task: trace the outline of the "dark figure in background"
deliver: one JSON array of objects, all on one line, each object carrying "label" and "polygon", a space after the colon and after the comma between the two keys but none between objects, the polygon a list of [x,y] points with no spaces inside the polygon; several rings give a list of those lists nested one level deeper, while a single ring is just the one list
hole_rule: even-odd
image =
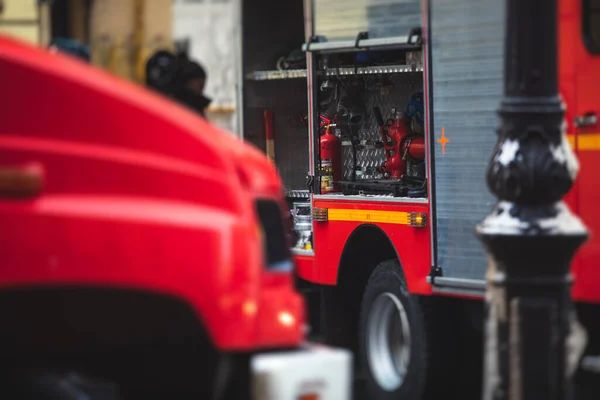
[{"label": "dark figure in background", "polygon": [[206,80],[206,72],[199,64],[188,59],[186,55],[175,55],[166,51],[159,51],[148,59],[146,66],[146,82],[148,86],[170,97],[196,111],[203,116],[206,109],[212,100],[203,94]]},{"label": "dark figure in background", "polygon": [[204,112],[211,102],[211,99],[204,95],[204,91],[206,79],[206,73],[203,67],[197,63],[192,61],[186,60],[180,68],[180,70],[176,80],[176,89],[174,93],[174,98],[180,102],[195,110],[203,116],[205,116]]}]

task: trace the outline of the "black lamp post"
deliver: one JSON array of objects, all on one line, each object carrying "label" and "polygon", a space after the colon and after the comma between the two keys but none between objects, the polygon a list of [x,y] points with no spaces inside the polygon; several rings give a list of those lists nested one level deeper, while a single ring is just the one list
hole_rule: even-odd
[{"label": "black lamp post", "polygon": [[[561,198],[571,189],[578,170],[578,163],[563,133],[564,107],[558,91],[557,54],[558,0],[507,0],[507,30],[505,46],[505,76],[504,95],[499,111],[501,119],[495,151],[487,171],[487,183],[499,200],[490,215],[476,227],[476,231],[488,254],[487,289],[487,307],[484,400],[561,400],[571,398],[570,378],[574,363],[567,365],[569,353],[581,351],[584,335],[574,335],[577,326],[570,294],[570,263],[576,251],[587,237],[586,227],[568,210]],[[580,338],[577,349],[570,350],[565,346],[570,335]]]}]

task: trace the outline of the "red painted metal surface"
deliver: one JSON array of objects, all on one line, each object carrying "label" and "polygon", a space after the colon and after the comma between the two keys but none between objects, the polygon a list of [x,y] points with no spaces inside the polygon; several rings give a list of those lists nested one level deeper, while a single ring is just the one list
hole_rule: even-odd
[{"label": "red painted metal surface", "polygon": [[174,103],[77,61],[25,45],[0,36],[0,108],[0,169],[34,162],[43,168],[43,187],[39,196],[31,199],[11,200],[0,197],[0,288],[63,285],[118,287],[149,290],[179,297],[191,305],[219,348],[235,350],[298,345],[303,339],[304,308],[300,296],[294,292],[290,274],[265,272],[259,228],[252,201],[258,197],[281,201],[282,186],[274,168],[261,153]]},{"label": "red painted metal surface", "polygon": [[576,280],[573,289],[573,296],[575,300],[590,302],[600,302],[600,270],[598,266],[600,258],[600,186],[597,173],[600,163],[600,123],[593,126],[577,128],[573,125],[574,118],[592,111],[600,118],[600,54],[591,54],[585,46],[583,34],[581,1],[563,0],[560,5],[560,40],[559,44],[560,58],[560,77],[561,91],[567,106],[568,134],[576,136],[576,147],[581,169],[575,186],[568,198],[570,205],[580,216],[589,229],[591,235],[589,240],[578,252],[573,265],[573,271]]},{"label": "red painted metal surface", "polygon": [[[426,281],[431,266],[430,247],[430,227],[418,228],[407,225],[383,223],[378,223],[377,225],[387,234],[395,248],[404,269],[409,291],[413,293],[424,294],[431,294],[431,287]],[[307,277],[312,282],[329,285],[336,285],[340,258],[351,233],[366,222],[342,221],[328,221],[326,222],[314,222],[314,244],[315,257],[311,276]],[[315,208],[394,211],[407,212],[423,212],[427,213],[429,208],[427,204],[419,203],[410,204],[404,203],[386,203],[367,201],[337,201],[316,199],[313,204]]]},{"label": "red painted metal surface", "polygon": [[299,277],[306,280],[312,281],[316,273],[315,268],[316,267],[315,258],[312,254],[311,256],[305,255],[295,255],[295,262],[296,272]]}]

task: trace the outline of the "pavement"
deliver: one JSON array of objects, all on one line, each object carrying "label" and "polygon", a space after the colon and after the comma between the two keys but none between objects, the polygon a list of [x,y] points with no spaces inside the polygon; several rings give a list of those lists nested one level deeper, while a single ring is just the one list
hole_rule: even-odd
[{"label": "pavement", "polygon": [[[474,381],[470,375],[474,368],[479,368],[479,366],[468,365],[458,362],[455,371],[458,371],[457,382],[464,382],[468,384],[461,387],[461,384],[449,386],[442,384],[439,391],[422,400],[443,400],[450,399],[473,400],[481,400],[481,382]],[[596,400],[600,399],[600,375],[587,373],[583,372],[579,372],[574,380],[574,396],[573,400]],[[358,377],[355,380],[353,390],[353,400],[371,400],[364,391],[364,380]]]}]

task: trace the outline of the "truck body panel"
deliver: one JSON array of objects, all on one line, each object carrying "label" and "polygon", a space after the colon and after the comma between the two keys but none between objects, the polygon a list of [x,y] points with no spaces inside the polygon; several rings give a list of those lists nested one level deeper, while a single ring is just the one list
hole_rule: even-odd
[{"label": "truck body panel", "polygon": [[[307,149],[295,143],[298,133],[280,130],[284,143],[275,163],[290,176],[308,170],[306,187],[297,187],[297,180],[287,179],[287,195],[299,239],[294,248],[299,279],[307,299],[315,301],[311,322],[325,342],[356,350],[372,398],[419,398],[419,377],[440,373],[456,382],[447,371],[465,351],[471,352],[480,338],[488,262],[481,242],[475,237],[475,226],[489,214],[497,200],[487,188],[486,171],[497,141],[498,109],[503,96],[506,1],[385,0],[372,2],[304,0],[306,69],[256,72],[250,93],[263,95],[270,101],[285,104],[297,95],[290,89],[295,78],[306,75],[308,110]],[[595,205],[600,194],[595,178],[598,123],[590,123],[599,106],[600,57],[590,52],[590,39],[600,40],[597,33],[585,36],[583,3],[591,13],[593,0],[561,0],[559,24],[559,85],[566,107],[566,139],[578,155],[582,170],[564,201],[589,226],[592,236],[572,262],[574,300],[590,311],[581,323],[593,333],[597,312],[592,304],[600,301],[600,275],[596,272],[598,216]],[[409,143],[391,139],[404,127],[425,143],[425,161],[412,156]],[[341,140],[343,174],[339,174],[327,141],[319,139],[331,126]],[[246,116],[267,107],[245,98],[241,99],[247,129],[262,129]],[[402,179],[386,170],[398,153],[406,163],[415,161],[416,169],[404,168]],[[426,213],[426,227],[399,222],[404,214],[414,212]],[[409,331],[411,340],[405,340],[405,334],[392,333],[380,322],[386,318]],[[299,159],[299,151],[309,156],[308,166],[290,170],[289,160]],[[423,125],[409,109],[419,110],[416,98],[423,97]],[[279,27],[265,26],[264,37],[281,35]],[[427,354],[412,340],[416,336],[430,343]],[[418,190],[405,189],[413,179],[425,182]],[[391,359],[392,366],[379,376],[377,369]],[[376,307],[392,299],[389,314]],[[589,126],[575,126],[574,121],[585,115]],[[260,80],[280,79],[276,89]],[[462,299],[430,299],[431,295],[450,296]],[[312,209],[312,225],[307,222],[305,210]],[[279,18],[293,20],[298,15],[291,12]],[[396,349],[402,344],[410,349],[407,355]],[[344,178],[331,185],[320,185],[335,180],[336,173]],[[276,40],[262,51],[275,51]],[[377,338],[389,339],[390,346],[378,343]],[[362,116],[361,122],[351,122],[354,115]],[[248,134],[248,141],[263,145]],[[590,21],[598,21],[599,9]],[[403,380],[406,373],[415,379]]]},{"label": "truck body panel", "polygon": [[0,85],[3,89],[2,107],[5,111],[0,122],[0,166],[4,177],[19,176],[31,169],[37,173],[42,185],[35,197],[11,197],[11,188],[5,179],[1,188],[0,220],[3,254],[0,271],[0,288],[73,286],[129,288],[171,295],[189,304],[217,348],[229,350],[292,347],[302,342],[304,313],[301,298],[294,292],[290,272],[271,271],[266,263],[265,238],[276,233],[265,224],[270,216],[257,215],[257,201],[276,203],[275,217],[281,217],[281,183],[275,170],[263,156],[231,135],[214,127],[193,113],[170,101],[71,58],[37,49],[1,36],[0,41]]},{"label": "truck body panel", "polygon": [[[490,130],[498,125],[497,111],[503,92],[505,2],[462,0],[450,3],[443,1],[422,1],[424,40],[423,44],[424,92],[427,113],[425,133],[427,139],[429,191],[428,199],[431,237],[425,240],[430,262],[429,292],[452,295],[483,296],[487,261],[482,245],[474,235],[474,226],[488,214],[495,201],[487,186],[485,172],[497,139]],[[565,116],[567,138],[580,160],[581,170],[575,185],[565,198],[567,205],[587,223],[593,235],[576,257],[572,269],[577,278],[572,292],[576,300],[598,302],[600,279],[594,271],[598,252],[594,232],[598,217],[595,205],[598,195],[594,179],[595,153],[598,148],[598,125],[576,128],[573,123],[575,118],[590,112],[598,112],[599,103],[596,97],[600,57],[592,52],[586,40],[582,19],[582,2],[566,0],[560,2],[559,37],[560,90],[566,105]],[[348,236],[346,222],[331,221],[324,224],[314,222],[314,244],[312,252],[299,251],[303,272],[309,281],[332,285],[337,276],[343,243],[336,244],[333,253],[332,241],[346,240]],[[312,20],[306,23],[309,38],[321,30],[332,36],[324,43],[315,43],[308,59],[314,58],[320,52],[335,52],[335,45],[349,53],[346,43],[350,37],[349,30],[355,30],[370,17],[377,18],[358,5],[346,12],[355,16],[351,21],[341,25],[323,24],[335,9],[335,4],[321,5],[317,0],[306,10]],[[315,193],[310,195],[312,208],[319,208],[322,202],[328,202],[330,208],[343,208],[345,204],[369,204],[373,199],[368,196],[326,196]],[[367,49],[403,47],[400,32],[385,36],[389,43],[378,42],[378,34],[358,42]],[[311,148],[318,142],[318,121],[314,117],[309,127],[309,142],[314,144],[309,150],[311,174],[317,176],[318,152]],[[407,258],[403,253],[407,241],[391,231],[389,224],[378,224],[394,244],[400,259]],[[316,67],[315,61],[308,61],[309,108],[314,115]],[[395,207],[409,200],[383,197],[375,203],[392,212]],[[422,271],[422,267],[403,262],[403,268]],[[395,6],[407,6],[408,2],[394,2]],[[415,13],[411,20],[416,25],[420,25]],[[408,283],[411,289],[422,285]],[[424,255],[407,259],[425,259]],[[413,241],[413,247],[422,248]],[[346,179],[348,165],[345,160]],[[316,258],[310,263],[311,254]]]},{"label": "truck body panel", "polygon": [[[573,195],[577,200],[577,212],[590,231],[590,238],[578,252],[573,267],[573,271],[577,279],[573,291],[573,295],[575,299],[599,303],[600,299],[600,273],[597,267],[600,257],[600,214],[597,205],[600,200],[600,188],[596,174],[600,151],[600,126],[597,121],[600,116],[600,50],[597,33],[593,39],[590,31],[592,27],[586,23],[593,23],[597,32],[598,8],[584,10],[582,5],[593,4],[593,1],[563,1],[560,10],[560,37],[563,39],[560,44],[560,68],[561,90],[567,104],[567,121],[569,133],[574,134],[576,141],[575,147],[580,165],[580,169]],[[597,122],[578,126],[574,121],[586,115],[595,116]]]},{"label": "truck body panel", "polygon": [[[431,286],[426,282],[430,271],[431,263],[429,255],[429,227],[417,228],[410,226],[403,214],[411,212],[428,213],[428,205],[421,203],[388,204],[363,201],[338,201],[315,199],[314,208],[325,208],[329,210],[329,220],[325,223],[314,222],[314,239],[319,245],[315,247],[315,262],[312,272],[304,278],[316,283],[331,285],[337,284],[340,261],[350,238],[357,229],[364,226],[375,225],[379,227],[386,233],[394,247],[402,265],[411,266],[404,270],[410,292],[422,294],[431,294]],[[359,264],[355,268],[362,268]]]}]

